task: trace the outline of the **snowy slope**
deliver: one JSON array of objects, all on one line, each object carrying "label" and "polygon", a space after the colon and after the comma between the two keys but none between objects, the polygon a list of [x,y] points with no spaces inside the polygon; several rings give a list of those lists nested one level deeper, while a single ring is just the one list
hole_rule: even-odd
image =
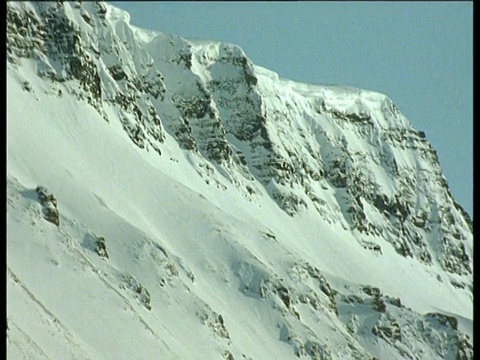
[{"label": "snowy slope", "polygon": [[[105,3],[7,3],[7,354],[8,358],[117,359],[201,359],[384,358],[473,358],[472,336],[473,320],[473,241],[471,221],[450,194],[433,149],[385,95],[357,89],[293,83],[251,63],[241,49],[233,45],[187,39],[132,27],[128,14]],[[44,185],[57,201],[42,203],[35,188]],[[53,206],[59,213],[59,226],[44,219]],[[104,237],[108,258],[98,252],[99,237]]]}]

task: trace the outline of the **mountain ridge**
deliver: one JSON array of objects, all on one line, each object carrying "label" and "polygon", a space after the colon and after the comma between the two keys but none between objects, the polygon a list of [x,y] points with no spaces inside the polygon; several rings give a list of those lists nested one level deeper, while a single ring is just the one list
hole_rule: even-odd
[{"label": "mountain ridge", "polygon": [[[131,245],[110,239],[123,235],[110,229],[107,244],[113,268],[98,262],[88,265],[112,275],[126,294],[138,293],[140,304],[158,300],[157,282],[168,288],[170,281],[198,297],[186,307],[206,309],[200,318],[229,349],[225,357],[244,354],[234,340],[246,344],[234,314],[214,311],[223,306],[207,296],[209,274],[225,274],[220,283],[238,283],[237,291],[218,290],[230,300],[241,294],[278,320],[257,334],[270,334],[269,346],[291,347],[296,355],[323,358],[360,357],[385,351],[388,356],[415,357],[409,346],[431,354],[444,351],[443,356],[471,356],[468,339],[464,341],[449,315],[421,315],[380,290],[390,281],[367,271],[355,278],[369,260],[385,270],[391,260],[420,271],[418,285],[433,276],[444,293],[462,297],[462,304],[472,304],[472,221],[451,196],[435,152],[422,132],[416,131],[387,96],[375,92],[343,87],[294,83],[253,64],[238,46],[213,42],[195,41],[129,26],[127,14],[105,3],[66,3],[7,3],[7,31],[8,89],[26,97],[27,109],[8,108],[9,179],[23,178],[22,184],[11,185],[10,205],[34,206],[34,197],[21,200],[13,190],[28,191],[28,182],[46,183],[59,198],[60,225],[71,239],[63,242],[75,260],[83,251],[89,259],[101,225],[95,218],[106,209],[105,221],[146,239]],[[130,160],[125,163],[152,181],[151,194],[138,192],[142,184],[127,170],[96,158],[94,152],[75,138],[94,144],[106,141]],[[29,151],[22,153],[29,142],[52,154],[49,159],[67,174],[84,174],[105,184],[88,181],[92,188],[62,176],[57,182],[45,175]],[[27,119],[34,113],[42,114],[34,126],[40,135],[57,134],[55,138],[67,155],[54,157],[55,146],[32,140],[36,136],[15,118]],[[165,219],[160,227],[155,224],[163,216],[172,221],[186,218],[181,209],[203,225],[182,231],[183,242]],[[154,270],[132,265],[126,254],[151,257],[166,267],[154,272],[160,281],[141,273]],[[447,341],[422,335],[422,327],[437,333],[439,324],[449,324]],[[190,255],[196,230],[203,242],[212,238],[216,246],[196,249],[198,259]],[[345,290],[350,276],[356,280],[371,278],[380,288],[363,283],[359,290]],[[450,299],[442,309],[470,319],[470,310],[460,312]],[[328,320],[341,335],[317,328],[319,319]],[[335,259],[323,257],[315,244],[320,233],[322,244]],[[230,260],[218,263],[209,258],[218,248]],[[426,301],[421,295],[401,294],[406,303]],[[366,306],[379,316],[374,324],[364,318]],[[58,105],[58,110],[39,109],[38,100]],[[89,162],[78,169],[69,165],[73,158],[80,162],[83,155]],[[155,196],[168,199],[164,211],[150,198]],[[119,156],[103,145],[99,152],[114,160]],[[119,190],[108,190],[107,169]],[[13,231],[8,233],[9,255],[17,253],[12,242]],[[179,199],[158,190],[159,185],[179,194]],[[355,265],[338,264],[338,261],[361,258]],[[189,199],[202,203],[208,211],[187,203]],[[398,286],[406,291],[410,287],[406,276]],[[191,291],[192,277],[203,286]],[[384,339],[385,345],[377,345],[370,335]],[[22,218],[21,211],[9,206],[9,212]],[[326,339],[334,337],[337,345],[330,346]],[[99,131],[100,136],[88,128],[86,122]],[[314,315],[305,309],[323,309]],[[277,260],[269,259],[269,246]],[[402,322],[398,316],[406,316],[411,322]],[[267,220],[262,208],[275,219]],[[151,237],[164,235],[161,243]],[[271,341],[277,335],[283,345]],[[41,163],[54,174],[52,165]],[[202,261],[215,270],[203,269]],[[151,312],[162,306],[156,302]],[[25,211],[34,219],[38,214]]]}]

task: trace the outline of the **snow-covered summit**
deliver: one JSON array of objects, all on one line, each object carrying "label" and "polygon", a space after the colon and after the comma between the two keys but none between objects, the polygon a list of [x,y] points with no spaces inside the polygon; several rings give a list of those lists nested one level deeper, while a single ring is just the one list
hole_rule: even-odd
[{"label": "snow-covered summit", "polygon": [[472,334],[473,240],[471,220],[450,194],[435,152],[422,132],[416,130],[387,96],[371,91],[340,86],[295,83],[253,63],[238,45],[186,39],[177,36],[131,26],[128,13],[102,2],[7,2],[7,108],[8,154],[7,179],[8,351],[13,357],[44,358],[190,358],[259,359],[322,358],[474,358],[470,339],[463,333]]}]

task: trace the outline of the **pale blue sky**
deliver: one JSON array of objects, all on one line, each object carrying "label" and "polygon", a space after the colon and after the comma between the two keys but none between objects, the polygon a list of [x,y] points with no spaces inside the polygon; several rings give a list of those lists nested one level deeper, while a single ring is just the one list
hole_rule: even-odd
[{"label": "pale blue sky", "polygon": [[425,131],[428,139],[438,153],[441,165],[453,196],[473,218],[473,2],[319,2],[110,2],[130,13],[132,25],[191,38],[221,41],[239,45],[254,63],[276,72],[282,77],[303,82],[322,84],[342,84],[377,91],[388,95],[411,122],[416,129]]}]

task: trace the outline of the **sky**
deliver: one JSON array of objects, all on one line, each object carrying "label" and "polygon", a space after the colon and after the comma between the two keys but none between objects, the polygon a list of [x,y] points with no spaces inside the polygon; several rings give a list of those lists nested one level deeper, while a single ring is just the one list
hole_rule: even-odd
[{"label": "sky", "polygon": [[131,13],[131,25],[178,35],[188,39],[202,39],[226,42],[240,46],[254,63],[278,73],[280,77],[307,83],[347,85],[379,92],[388,95],[416,129],[424,131],[429,141],[437,151],[442,169],[455,199],[473,218],[473,2],[118,2],[114,1],[110,3]]}]

